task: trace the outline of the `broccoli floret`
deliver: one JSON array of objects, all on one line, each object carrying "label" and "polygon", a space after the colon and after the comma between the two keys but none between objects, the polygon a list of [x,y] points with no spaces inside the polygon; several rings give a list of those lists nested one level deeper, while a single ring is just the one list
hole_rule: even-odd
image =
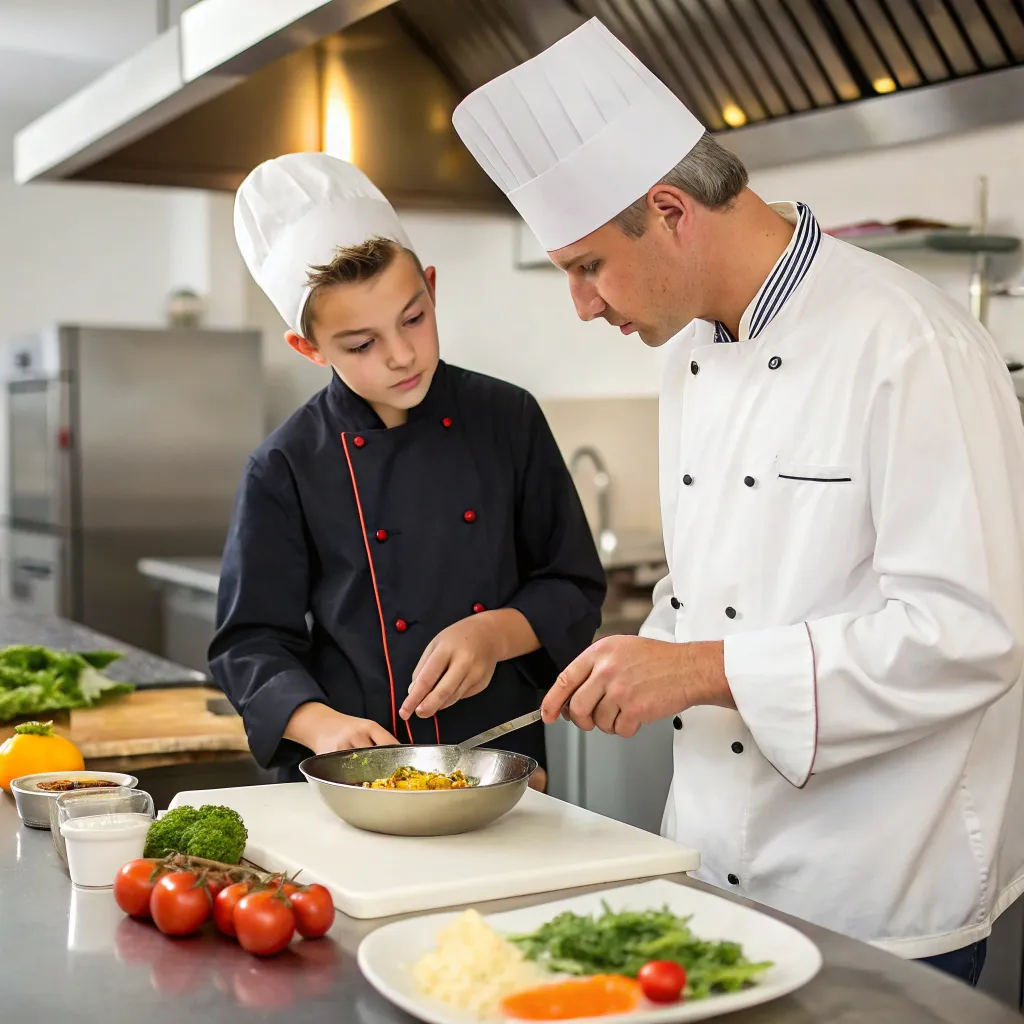
[{"label": "broccoli floret", "polygon": [[183,837],[185,846],[184,852],[188,855],[214,860],[229,864],[237,864],[243,856],[248,836],[247,830],[239,814],[226,806],[206,805],[200,808],[199,818],[186,829]]},{"label": "broccoli floret", "polygon": [[245,850],[248,834],[240,815],[229,807],[217,805],[204,805],[199,808],[183,805],[172,810],[150,826],[144,851],[144,857],[161,858],[173,853],[204,858],[230,864],[238,864]]},{"label": "broccoli floret", "polygon": [[170,811],[162,818],[153,822],[148,831],[143,855],[147,858],[162,858],[172,853],[183,852],[185,847],[184,834],[189,827],[199,820],[200,810],[190,806],[180,806]]}]

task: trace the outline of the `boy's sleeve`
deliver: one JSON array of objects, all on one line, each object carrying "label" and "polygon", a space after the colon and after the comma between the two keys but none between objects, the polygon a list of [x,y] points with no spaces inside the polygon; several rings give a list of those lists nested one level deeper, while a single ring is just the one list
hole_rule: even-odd
[{"label": "boy's sleeve", "polygon": [[290,469],[282,456],[272,452],[263,460],[250,460],[237,493],[225,547],[217,600],[217,628],[208,653],[212,676],[243,719],[252,755],[261,766],[269,769],[289,760],[287,756],[306,749],[282,738],[290,717],[302,703],[327,701],[324,692],[307,670],[310,642],[306,619],[309,589],[309,553],[303,515]]},{"label": "boy's sleeve", "polygon": [[521,587],[506,604],[525,615],[543,648],[524,661],[538,686],[548,688],[559,672],[591,644],[599,624],[607,587],[605,574],[576,488],[541,409],[534,398],[527,394],[521,414],[521,432],[526,441],[517,454],[516,544],[520,565]]}]

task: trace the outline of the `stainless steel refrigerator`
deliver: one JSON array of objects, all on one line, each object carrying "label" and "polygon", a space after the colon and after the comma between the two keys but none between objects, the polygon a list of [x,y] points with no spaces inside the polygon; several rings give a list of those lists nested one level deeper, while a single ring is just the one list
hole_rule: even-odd
[{"label": "stainless steel refrigerator", "polygon": [[256,331],[146,330],[60,325],[9,340],[3,351],[8,452],[5,579],[10,598],[28,608],[64,616],[153,652],[162,648],[159,599],[136,570],[143,556],[220,555],[234,494],[247,456],[265,435],[261,335]]}]

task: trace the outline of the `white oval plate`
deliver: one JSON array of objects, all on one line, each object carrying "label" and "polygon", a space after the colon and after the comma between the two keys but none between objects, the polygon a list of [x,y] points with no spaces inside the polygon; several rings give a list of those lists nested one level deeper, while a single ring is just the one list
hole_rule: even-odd
[{"label": "white oval plate", "polygon": [[[487,917],[488,923],[499,932],[510,934],[531,932],[565,910],[581,914],[601,913],[603,900],[615,911],[643,911],[667,906],[679,916],[693,915],[690,926],[701,939],[738,941],[751,962],[770,960],[774,964],[755,985],[742,991],[664,1007],[647,1006],[627,1014],[588,1019],[590,1024],[596,1021],[626,1021],[630,1024],[676,1024],[704,1020],[774,1000],[801,987],[814,977],[823,962],[817,946],[794,928],[754,910],[707,892],[665,880],[652,881],[616,888]],[[418,992],[411,973],[412,965],[435,946],[437,933],[459,913],[450,912],[402,920],[382,927],[363,938],[358,950],[358,965],[368,980],[381,994],[402,1009],[429,1024],[477,1024],[479,1017],[450,1008]]]}]

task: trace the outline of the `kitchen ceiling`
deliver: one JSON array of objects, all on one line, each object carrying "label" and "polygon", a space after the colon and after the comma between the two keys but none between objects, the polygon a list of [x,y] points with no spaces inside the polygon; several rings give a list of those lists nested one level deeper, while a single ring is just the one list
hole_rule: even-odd
[{"label": "kitchen ceiling", "polygon": [[754,168],[836,154],[1018,120],[1024,117],[1024,0],[399,0],[279,0],[255,10],[242,0],[200,0],[162,38],[23,132],[16,145],[17,179],[70,177],[232,189],[258,161],[288,151],[323,147],[354,159],[399,203],[503,206],[503,200],[461,146],[450,125],[450,112],[464,94],[543,49],[588,18],[596,15],[650,66],[703,121]]}]

